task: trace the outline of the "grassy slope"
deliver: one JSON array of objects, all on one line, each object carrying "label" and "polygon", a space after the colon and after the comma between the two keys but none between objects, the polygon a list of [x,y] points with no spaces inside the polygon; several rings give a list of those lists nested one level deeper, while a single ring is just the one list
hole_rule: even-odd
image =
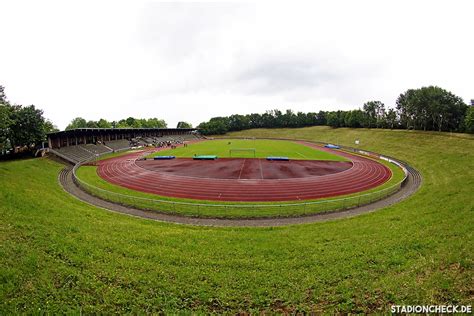
[{"label": "grassy slope", "polygon": [[39,159],[0,163],[0,314],[22,311],[56,311],[111,312],[189,309],[205,311],[278,310],[313,310],[366,312],[388,309],[390,304],[472,304],[474,202],[472,198],[474,177],[472,162],[474,158],[473,139],[421,133],[314,128],[285,131],[271,130],[247,131],[246,135],[304,137],[348,144],[356,137],[361,139],[362,147],[408,160],[424,174],[424,185],[414,197],[397,205],[375,213],[333,222],[276,228],[200,228],[153,222],[111,213],[88,206],[63,192],[56,181],[60,165],[46,159]]},{"label": "grassy slope", "polygon": [[[148,157],[153,157],[157,155],[173,155],[177,157],[191,157],[195,155],[216,155],[220,158],[225,158],[230,157],[229,149],[247,149],[251,148],[256,149],[255,154],[257,158],[265,158],[269,156],[285,156],[294,159],[327,160],[340,161],[347,161],[344,157],[321,151],[299,144],[293,142],[277,140],[256,140],[227,139],[223,140],[212,140],[191,144],[187,147],[181,147],[174,149],[170,149],[149,155]],[[233,152],[231,157],[253,158],[253,152]]]}]

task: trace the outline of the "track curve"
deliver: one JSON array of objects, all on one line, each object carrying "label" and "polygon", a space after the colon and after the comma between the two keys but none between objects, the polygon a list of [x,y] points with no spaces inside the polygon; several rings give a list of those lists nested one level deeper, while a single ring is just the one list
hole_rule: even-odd
[{"label": "track curve", "polygon": [[373,203],[346,210],[328,213],[319,213],[311,215],[295,217],[268,218],[254,219],[232,219],[210,218],[197,218],[168,214],[152,211],[146,211],[106,201],[89,194],[78,187],[74,181],[73,177],[72,166],[69,165],[62,169],[58,177],[58,181],[65,191],[82,201],[89,204],[112,212],[119,213],[135,217],[170,223],[199,226],[234,227],[269,227],[322,222],[339,219],[348,218],[363,214],[372,212],[399,202],[407,198],[418,190],[422,182],[422,177],[418,171],[406,164],[404,164],[407,169],[408,176],[404,186],[397,192],[382,200],[377,201]]},{"label": "track curve", "polygon": [[154,171],[140,167],[135,161],[142,156],[143,152],[134,153],[101,161],[98,165],[98,174],[108,182],[131,189],[163,196],[201,200],[226,201],[286,201],[325,198],[361,192],[378,186],[389,180],[392,174],[389,168],[371,159],[346,152],[328,149],[309,142],[299,141],[301,144],[348,158],[353,164],[352,168],[341,172],[326,175],[301,178],[271,179],[228,179],[193,177],[174,174],[167,172]]}]

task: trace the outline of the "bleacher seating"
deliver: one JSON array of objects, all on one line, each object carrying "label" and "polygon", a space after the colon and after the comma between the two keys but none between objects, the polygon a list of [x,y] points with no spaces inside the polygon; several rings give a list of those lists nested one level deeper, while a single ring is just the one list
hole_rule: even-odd
[{"label": "bleacher seating", "polygon": [[93,145],[95,144],[88,144],[84,145],[77,145],[84,149],[92,153],[93,154],[100,154],[98,155],[104,154],[110,152],[112,152],[112,150],[101,144]]},{"label": "bleacher seating", "polygon": [[122,139],[120,140],[107,141],[105,144],[105,145],[115,151],[119,151],[127,149],[131,148],[130,147],[130,141],[126,139]]},{"label": "bleacher seating", "polygon": [[74,163],[82,162],[87,160],[92,159],[98,155],[100,155],[114,151],[109,148],[109,147],[102,144],[96,144],[98,145],[90,144],[64,147],[58,149],[50,150],[52,153],[56,154],[62,158]]},{"label": "bleacher seating", "polygon": [[59,149],[56,149],[52,152],[58,152],[60,157],[61,157],[74,163],[76,163],[84,161],[92,158],[96,155],[95,154],[85,149],[80,146],[70,146],[66,147],[63,147]]},{"label": "bleacher seating", "polygon": [[192,134],[186,134],[182,135],[174,135],[158,137],[138,137],[131,140],[124,139],[108,141],[103,144],[99,142],[96,144],[82,144],[74,146],[61,147],[60,149],[51,150],[51,152],[73,163],[82,162],[93,158],[96,156],[111,152],[124,150],[128,149],[132,146],[147,146],[151,145],[156,146],[162,142],[170,142],[172,143],[189,141],[202,139],[198,135]]},{"label": "bleacher seating", "polygon": [[195,134],[184,134],[186,135],[181,135],[181,137],[182,137],[184,141],[190,141],[202,139]]},{"label": "bleacher seating", "polygon": [[140,137],[136,137],[138,138],[132,138],[131,143],[132,141],[133,146],[147,146],[148,144],[147,142]]}]

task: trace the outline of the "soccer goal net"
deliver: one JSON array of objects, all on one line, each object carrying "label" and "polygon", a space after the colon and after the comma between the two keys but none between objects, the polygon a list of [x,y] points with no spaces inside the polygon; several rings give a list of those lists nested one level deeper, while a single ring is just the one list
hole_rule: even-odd
[{"label": "soccer goal net", "polygon": [[232,157],[251,157],[256,158],[256,149],[254,148],[235,148],[229,150],[229,156]]}]

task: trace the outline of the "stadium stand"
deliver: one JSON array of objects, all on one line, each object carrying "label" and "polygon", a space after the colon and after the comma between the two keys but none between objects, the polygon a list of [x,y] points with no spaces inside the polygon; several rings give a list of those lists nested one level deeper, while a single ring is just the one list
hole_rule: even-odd
[{"label": "stadium stand", "polygon": [[99,155],[103,154],[114,151],[101,144],[95,144],[97,145],[91,144],[87,144],[85,145],[77,145],[84,149],[92,153],[93,154],[99,154]]},{"label": "stadium stand", "polygon": [[105,142],[105,146],[109,147],[110,148],[114,151],[119,151],[128,149],[132,146],[130,146],[130,141],[126,139],[122,139],[122,140],[109,141]]},{"label": "stadium stand", "polygon": [[55,150],[50,149],[50,153],[51,152],[64,159],[73,163],[77,163],[83,161],[93,158],[95,154],[79,146],[67,146],[69,147],[64,147],[59,149],[55,149]]},{"label": "stadium stand", "polygon": [[81,128],[71,130],[49,133],[48,136],[49,152],[75,164],[76,163],[85,161],[106,153],[128,149],[132,147],[149,146],[173,146],[184,142],[184,141],[200,139],[196,129],[180,129],[140,128]]}]

